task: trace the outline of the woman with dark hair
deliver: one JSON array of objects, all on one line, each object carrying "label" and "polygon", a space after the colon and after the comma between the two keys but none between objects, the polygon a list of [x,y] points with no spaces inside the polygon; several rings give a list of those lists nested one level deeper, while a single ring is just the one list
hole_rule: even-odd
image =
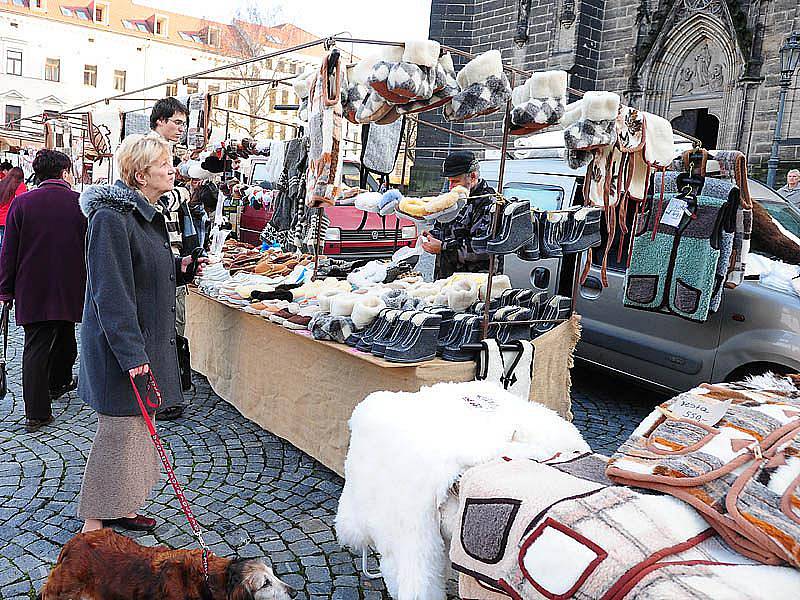
[{"label": "woman with dark hair", "polygon": [[27,188],[24,182],[24,173],[22,169],[18,167],[14,167],[9,170],[7,174],[0,183],[0,246],[2,244],[8,212],[14,199],[21,194],[26,192]]}]

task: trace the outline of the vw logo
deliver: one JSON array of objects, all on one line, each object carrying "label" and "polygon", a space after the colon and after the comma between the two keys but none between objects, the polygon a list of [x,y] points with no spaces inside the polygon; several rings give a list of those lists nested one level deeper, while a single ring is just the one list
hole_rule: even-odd
[{"label": "vw logo", "polygon": [[379,238],[380,232],[377,230],[373,230],[371,233],[372,240],[378,240]]}]

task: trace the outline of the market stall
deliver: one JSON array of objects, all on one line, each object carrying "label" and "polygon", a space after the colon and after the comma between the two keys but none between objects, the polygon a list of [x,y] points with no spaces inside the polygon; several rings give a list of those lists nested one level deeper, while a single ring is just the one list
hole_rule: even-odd
[{"label": "market stall", "polygon": [[[349,440],[348,420],[355,406],[374,390],[416,391],[423,386],[443,381],[460,382],[474,380],[475,368],[474,362],[448,362],[440,359],[414,364],[392,363],[341,344],[314,340],[307,331],[292,331],[193,291],[187,299],[187,336],[191,342],[193,368],[207,377],[215,392],[233,405],[245,416],[269,431],[289,441],[341,475]],[[534,340],[536,362],[531,389],[531,399],[551,408],[570,421],[570,372],[573,351],[579,337],[579,319],[575,317]]]}]

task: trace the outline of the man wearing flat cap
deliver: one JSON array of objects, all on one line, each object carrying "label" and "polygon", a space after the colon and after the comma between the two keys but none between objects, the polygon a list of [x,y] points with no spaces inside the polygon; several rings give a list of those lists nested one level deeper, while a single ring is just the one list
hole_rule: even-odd
[{"label": "man wearing flat cap", "polygon": [[460,185],[470,189],[470,199],[453,221],[439,224],[429,232],[425,232],[426,239],[422,246],[425,251],[438,255],[437,266],[437,278],[446,278],[456,272],[488,272],[489,255],[482,249],[474,249],[471,242],[475,238],[484,238],[488,236],[492,220],[491,209],[495,192],[480,176],[478,160],[472,151],[454,151],[449,154],[443,163],[442,176],[448,179],[450,189]]}]

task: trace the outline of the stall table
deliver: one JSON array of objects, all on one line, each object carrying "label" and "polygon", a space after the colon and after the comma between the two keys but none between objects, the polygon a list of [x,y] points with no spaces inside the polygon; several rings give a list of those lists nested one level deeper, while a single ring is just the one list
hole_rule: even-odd
[{"label": "stall table", "polygon": [[[192,288],[187,297],[186,334],[190,342],[193,369],[206,376],[213,390],[247,418],[269,431],[287,440],[342,476],[349,439],[348,421],[355,406],[371,393],[380,390],[416,392],[423,386],[445,381],[462,382],[474,379],[475,362],[450,362],[439,359],[413,364],[392,363],[358,351],[345,345],[314,340],[309,332],[290,330],[201,294]],[[531,399],[544,404],[570,420],[570,370],[574,348],[579,338],[579,316],[574,316],[534,341],[535,352]]]}]

